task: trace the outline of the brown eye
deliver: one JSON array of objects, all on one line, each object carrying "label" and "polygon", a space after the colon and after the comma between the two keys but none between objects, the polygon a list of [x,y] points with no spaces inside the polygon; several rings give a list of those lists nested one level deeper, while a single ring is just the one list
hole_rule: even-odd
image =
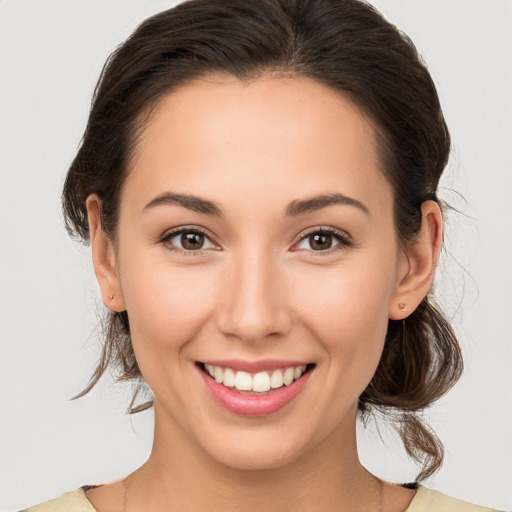
[{"label": "brown eye", "polygon": [[171,232],[162,238],[161,243],[163,244],[169,249],[173,251],[180,251],[183,253],[192,253],[195,251],[201,251],[207,249],[214,249],[215,245],[206,234],[198,230],[194,229],[181,228]]},{"label": "brown eye", "polygon": [[205,238],[203,234],[192,232],[188,232],[181,235],[181,243],[183,248],[189,250],[198,250],[202,248],[204,244]]},{"label": "brown eye", "polygon": [[352,246],[352,242],[344,232],[329,228],[324,228],[305,235],[295,246],[295,249],[305,250],[315,252],[321,254],[329,254],[338,249],[342,250]]},{"label": "brown eye", "polygon": [[332,247],[332,243],[333,239],[332,235],[325,233],[316,233],[308,237],[310,246],[314,250],[326,250]]}]

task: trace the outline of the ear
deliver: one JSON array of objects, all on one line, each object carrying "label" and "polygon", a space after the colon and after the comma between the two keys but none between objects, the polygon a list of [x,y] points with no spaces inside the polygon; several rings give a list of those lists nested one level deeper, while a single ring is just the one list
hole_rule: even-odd
[{"label": "ear", "polygon": [[389,308],[389,318],[393,320],[400,320],[409,316],[417,307],[429,292],[433,280],[442,243],[442,214],[439,206],[435,201],[429,200],[422,204],[422,224],[420,232],[416,240],[408,246],[403,256],[404,260],[399,266],[399,272],[397,284]]},{"label": "ear", "polygon": [[115,312],[120,312],[126,309],[116,265],[116,256],[114,246],[112,242],[103,231],[101,219],[101,210],[102,204],[100,198],[95,194],[91,194],[86,201],[86,205],[92,252],[93,263],[97,280],[101,291],[103,301],[106,307]]}]

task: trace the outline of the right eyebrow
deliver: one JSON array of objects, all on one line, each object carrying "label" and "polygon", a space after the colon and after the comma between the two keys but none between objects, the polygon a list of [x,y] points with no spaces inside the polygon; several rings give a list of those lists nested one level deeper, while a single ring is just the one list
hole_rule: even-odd
[{"label": "right eyebrow", "polygon": [[219,217],[224,217],[221,208],[215,203],[209,200],[204,199],[197,196],[186,194],[182,194],[170,192],[165,192],[158,195],[154,198],[143,208],[143,212],[147,211],[157,206],[164,205],[177,204],[193,211],[204,214],[213,215]]}]

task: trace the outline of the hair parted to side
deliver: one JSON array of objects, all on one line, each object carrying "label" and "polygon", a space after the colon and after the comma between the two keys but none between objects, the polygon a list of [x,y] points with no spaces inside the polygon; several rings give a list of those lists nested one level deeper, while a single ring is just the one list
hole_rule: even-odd
[{"label": "hair parted to side", "polygon": [[[309,77],[350,98],[368,118],[375,128],[382,169],[394,189],[394,212],[397,235],[402,244],[413,243],[421,227],[421,205],[427,199],[437,200],[436,189],[450,152],[450,139],[433,81],[410,39],[368,4],[360,0],[188,0],[143,22],[127,40],[108,59],[96,88],[89,119],[80,148],[68,172],[63,191],[63,205],[68,232],[86,243],[89,238],[85,202],[90,194],[97,193],[102,202],[102,223],[105,233],[115,241],[120,196],[134,144],[152,110],[165,95],[198,78],[219,73],[246,80],[273,73]],[[426,297],[418,308],[404,321],[389,321],[383,354],[375,375],[360,398],[359,407],[363,415],[378,410],[393,420],[409,455],[421,465],[418,480],[434,474],[443,461],[442,443],[421,419],[420,412],[447,392],[459,378],[462,368],[460,348],[449,323]],[[99,363],[88,385],[78,396],[82,396],[91,390],[108,368],[117,371],[119,380],[133,380],[137,387],[130,406],[130,413],[152,406],[150,401],[134,407],[137,393],[145,385],[132,349],[128,315],[124,313],[110,313],[105,330],[105,338]]]}]

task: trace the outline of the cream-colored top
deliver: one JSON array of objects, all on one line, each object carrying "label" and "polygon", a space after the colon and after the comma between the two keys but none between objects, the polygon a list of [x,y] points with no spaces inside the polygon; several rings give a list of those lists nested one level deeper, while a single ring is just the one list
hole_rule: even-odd
[{"label": "cream-colored top", "polygon": [[[468,503],[445,495],[437,491],[432,490],[419,486],[416,494],[408,508],[403,512],[499,512],[495,510],[474,505]],[[82,487],[74,491],[68,492],[57,498],[32,507],[23,512],[97,512],[85,495],[85,489],[88,487]]]}]

